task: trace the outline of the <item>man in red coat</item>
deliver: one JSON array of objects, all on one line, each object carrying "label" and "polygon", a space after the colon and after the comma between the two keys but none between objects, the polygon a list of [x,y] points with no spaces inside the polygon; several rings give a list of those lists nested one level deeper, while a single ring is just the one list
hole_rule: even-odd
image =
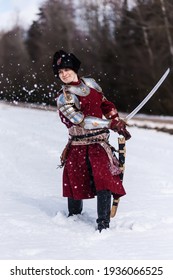
[{"label": "man in red coat", "polygon": [[64,84],[58,94],[57,100],[57,104],[61,121],[67,126],[69,133],[69,141],[62,155],[62,162],[64,166],[63,177],[63,196],[68,198],[68,204],[69,216],[82,213],[83,199],[87,199],[97,197],[97,216],[98,229],[100,232],[104,229],[109,228],[110,218],[111,192],[117,199],[126,194],[119,176],[120,172],[118,160],[113,155],[111,147],[108,141],[110,129],[125,137],[126,141],[131,137],[129,133],[126,129],[126,125],[119,117],[115,105],[106,99],[99,85],[91,78],[80,77],[77,75],[81,63],[77,57],[73,54],[60,50],[54,54],[53,61],[53,69],[55,76],[59,78]]}]

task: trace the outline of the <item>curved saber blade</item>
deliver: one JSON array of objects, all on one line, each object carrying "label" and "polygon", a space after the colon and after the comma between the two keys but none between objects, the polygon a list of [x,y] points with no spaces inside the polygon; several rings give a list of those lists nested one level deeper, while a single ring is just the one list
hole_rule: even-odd
[{"label": "curved saber blade", "polygon": [[149,93],[142,101],[129,115],[125,117],[125,120],[126,122],[134,117],[138,112],[147,102],[154,94],[161,85],[166,78],[170,71],[170,69],[169,67],[166,71],[154,87]]}]

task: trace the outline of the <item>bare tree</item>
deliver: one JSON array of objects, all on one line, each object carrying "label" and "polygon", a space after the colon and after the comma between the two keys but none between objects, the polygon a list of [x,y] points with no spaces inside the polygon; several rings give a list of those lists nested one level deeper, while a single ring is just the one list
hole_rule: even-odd
[{"label": "bare tree", "polygon": [[[166,5],[165,0],[160,0],[162,10],[164,22],[165,30],[166,32],[169,45],[169,49],[171,56],[171,60],[173,64],[173,43],[171,34],[170,29],[169,18],[168,20]],[[172,4],[172,8],[173,10],[173,6]]]},{"label": "bare tree", "polygon": [[[139,18],[139,24],[141,25],[144,41],[149,57],[149,60],[152,73],[153,71],[154,61],[154,57],[153,52],[151,47],[149,38],[147,22],[143,19],[143,15],[142,14],[140,5],[138,5],[138,0],[136,2],[136,8]],[[140,0],[139,2],[141,2]]]}]

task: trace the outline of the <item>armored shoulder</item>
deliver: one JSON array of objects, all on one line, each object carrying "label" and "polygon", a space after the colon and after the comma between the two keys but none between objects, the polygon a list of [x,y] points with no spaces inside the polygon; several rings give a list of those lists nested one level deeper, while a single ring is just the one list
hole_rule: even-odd
[{"label": "armored shoulder", "polygon": [[80,110],[80,105],[78,97],[76,95],[69,93],[64,94],[63,91],[57,98],[57,106],[59,110],[60,111],[61,111],[63,115],[69,119],[72,123],[76,125],[82,122],[84,118],[83,114]]},{"label": "armored shoulder", "polygon": [[98,83],[92,78],[82,77],[81,79],[88,87],[93,88],[99,92],[102,92],[102,89]]},{"label": "armored shoulder", "polygon": [[57,98],[57,105],[58,109],[59,109],[64,106],[67,105],[75,106],[73,105],[75,105],[77,109],[80,109],[80,104],[79,100],[76,95],[69,93],[64,94],[63,91]]}]

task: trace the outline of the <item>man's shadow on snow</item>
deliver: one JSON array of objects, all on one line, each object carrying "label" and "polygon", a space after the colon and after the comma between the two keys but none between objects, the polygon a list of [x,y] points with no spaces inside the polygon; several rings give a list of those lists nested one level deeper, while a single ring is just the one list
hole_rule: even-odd
[{"label": "man's shadow on snow", "polygon": [[[10,193],[10,196],[14,198],[14,200],[24,205],[29,205],[34,211],[34,208],[44,213],[48,216],[52,218],[56,217],[59,214],[65,217],[68,217],[67,208],[67,200],[66,198],[62,199],[62,197],[46,197],[38,198],[30,197],[24,194],[20,194],[13,192],[14,193]],[[94,224],[95,223],[95,219],[91,214],[84,211],[81,215],[77,215],[79,220],[80,221],[84,223]],[[75,222],[76,218],[77,217],[69,217],[70,221],[74,220]]]},{"label": "man's shadow on snow", "polygon": [[48,216],[51,217],[55,217],[59,211],[65,213],[66,207],[66,200],[63,201],[62,199],[55,197],[44,197],[38,198],[30,197],[26,195],[22,194],[18,195],[20,194],[14,192],[9,195],[14,197],[13,198],[21,204],[28,205],[32,207],[32,208],[36,208],[43,212]]}]

